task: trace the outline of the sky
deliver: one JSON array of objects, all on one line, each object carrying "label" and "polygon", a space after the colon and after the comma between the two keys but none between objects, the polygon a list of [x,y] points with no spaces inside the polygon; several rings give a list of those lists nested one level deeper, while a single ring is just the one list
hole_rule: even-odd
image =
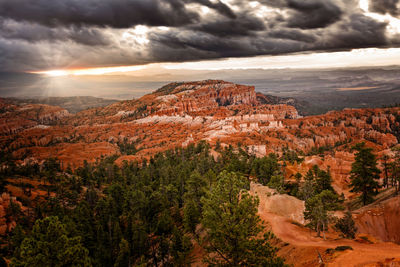
[{"label": "sky", "polygon": [[172,0],[0,0],[0,72],[26,72],[43,73],[53,77],[69,75],[104,75],[118,73],[152,72],[156,69],[169,70],[200,70],[270,68],[306,68],[397,65],[400,61],[400,0]]}]

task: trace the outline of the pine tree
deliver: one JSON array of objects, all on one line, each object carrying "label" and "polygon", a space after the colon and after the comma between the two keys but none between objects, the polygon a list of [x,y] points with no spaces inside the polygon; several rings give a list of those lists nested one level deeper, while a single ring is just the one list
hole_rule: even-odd
[{"label": "pine tree", "polygon": [[310,198],[313,197],[316,193],[316,188],[314,176],[312,171],[310,170],[309,170],[304,178],[305,181],[302,187],[301,186],[300,195],[301,199],[302,199],[306,201]]},{"label": "pine tree", "polygon": [[194,258],[191,254],[193,246],[189,237],[184,235],[181,230],[175,227],[173,231],[172,241],[171,252],[173,258],[173,262],[174,266],[190,266],[194,259]]},{"label": "pine tree", "polygon": [[388,161],[389,160],[389,156],[385,154],[382,158],[383,162],[384,177],[383,186],[384,187],[388,188],[389,186],[389,167],[390,165]]},{"label": "pine tree", "polygon": [[211,265],[226,266],[284,266],[283,259],[276,257],[276,250],[268,243],[272,236],[269,232],[262,238],[258,237],[264,230],[261,220],[257,214],[258,198],[252,197],[245,189],[248,185],[247,181],[234,173],[229,173],[225,171],[220,174],[216,185],[208,195],[202,199],[203,207],[203,217],[202,224],[207,233],[203,239],[202,242],[210,256],[206,257],[206,261]]},{"label": "pine tree", "polygon": [[282,194],[285,192],[284,188],[285,184],[284,183],[284,177],[282,174],[275,172],[273,176],[271,178],[268,184],[268,186],[272,188],[277,190],[278,192]]},{"label": "pine tree", "polygon": [[12,258],[11,266],[91,266],[87,249],[82,246],[80,236],[70,237],[64,224],[59,221],[58,217],[52,216],[54,217],[48,217],[42,220],[37,220],[30,235],[23,240],[20,249],[13,259]]},{"label": "pine tree", "polygon": [[194,234],[196,233],[196,227],[200,221],[201,216],[201,212],[197,204],[192,200],[188,200],[185,205],[183,213],[183,222],[186,229],[188,231]]},{"label": "pine tree", "polygon": [[392,185],[395,189],[396,194],[398,194],[400,191],[400,149],[398,148],[394,148],[392,149],[395,153],[394,161],[390,163],[391,182]]},{"label": "pine tree", "polygon": [[354,239],[357,231],[357,226],[356,228],[355,223],[352,217],[352,215],[350,211],[345,212],[345,216],[337,221],[335,225],[335,228],[340,231],[344,237]]},{"label": "pine tree", "polygon": [[330,172],[330,168],[326,171],[319,169],[320,168],[316,165],[314,165],[314,171],[316,183],[316,189],[317,193],[320,193],[325,190],[329,190],[334,192],[334,190],[331,184],[332,182],[332,178]]},{"label": "pine tree", "polygon": [[373,196],[377,193],[378,188],[380,188],[378,181],[380,177],[380,171],[377,167],[377,161],[375,156],[372,152],[372,148],[367,148],[364,142],[356,145],[352,147],[358,151],[355,155],[355,162],[353,162],[350,176],[352,189],[351,192],[361,192],[361,197],[364,205],[365,205],[373,200]]},{"label": "pine tree", "polygon": [[184,211],[184,218],[183,218],[186,229],[195,234],[196,225],[200,222],[201,212],[202,212],[201,199],[205,194],[208,187],[208,183],[205,177],[201,176],[199,172],[195,171],[190,176],[187,182],[187,191],[184,195],[185,202]]},{"label": "pine tree", "polygon": [[120,267],[131,266],[130,261],[130,249],[129,244],[126,240],[122,238],[120,243],[119,246],[119,251],[118,256],[114,265],[114,267]]},{"label": "pine tree", "polygon": [[329,212],[339,209],[341,207],[338,203],[338,196],[333,192],[329,190],[325,190],[320,193],[306,200],[306,208],[304,214],[305,219],[309,220],[309,224],[317,231],[317,235],[320,236],[321,231],[324,233],[331,218]]}]

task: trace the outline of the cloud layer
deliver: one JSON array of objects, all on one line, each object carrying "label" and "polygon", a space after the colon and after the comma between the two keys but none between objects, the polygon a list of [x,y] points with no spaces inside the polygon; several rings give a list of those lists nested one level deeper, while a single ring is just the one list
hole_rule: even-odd
[{"label": "cloud layer", "polygon": [[[107,0],[0,0],[0,71],[31,71],[66,68],[131,65],[170,61],[178,62],[229,57],[243,57],[261,55],[278,55],[298,52],[321,51],[341,51],[355,48],[378,47],[399,47],[399,34],[388,33],[387,28],[389,21],[378,21],[361,9],[358,0],[260,0],[256,1],[238,0]],[[399,18],[400,0],[369,0],[369,12]]]}]

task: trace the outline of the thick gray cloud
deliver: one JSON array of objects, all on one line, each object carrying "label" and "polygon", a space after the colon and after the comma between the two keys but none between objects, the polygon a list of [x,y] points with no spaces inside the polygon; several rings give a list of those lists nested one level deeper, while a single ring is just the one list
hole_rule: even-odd
[{"label": "thick gray cloud", "polygon": [[216,17],[210,21],[205,21],[201,23],[188,27],[186,27],[190,29],[195,32],[199,32],[198,31],[207,33],[223,38],[223,37],[244,36],[249,36],[266,29],[263,20],[247,13],[238,13],[233,20],[231,17]]},{"label": "thick gray cloud", "polygon": [[141,24],[155,26],[178,26],[188,24],[196,21],[198,17],[196,13],[187,11],[184,4],[178,0],[169,0],[165,1],[151,0],[104,0],[100,1],[96,0],[36,0],[33,2],[30,0],[0,0],[0,16],[18,21],[25,21],[42,24],[47,26],[86,25],[120,28],[125,28]]},{"label": "thick gray cloud", "polygon": [[300,30],[296,29],[277,29],[279,30],[274,30],[268,33],[271,38],[275,38],[284,39],[298,41],[306,43],[313,43],[317,41],[317,37],[312,34],[306,33]]},{"label": "thick gray cloud", "polygon": [[53,42],[60,41],[65,42],[70,40],[84,45],[95,46],[102,46],[110,44],[112,42],[99,30],[101,29],[72,26],[66,28],[62,27],[58,28],[51,28],[38,24],[34,24],[23,22],[18,22],[10,20],[0,21],[0,29],[2,37],[8,39],[17,39],[32,42],[48,41]]},{"label": "thick gray cloud", "polygon": [[153,26],[180,26],[196,22],[199,18],[196,12],[190,11],[186,9],[186,4],[193,3],[198,3],[213,9],[222,14],[231,18],[235,18],[233,11],[226,5],[219,1],[215,3],[208,0],[105,0],[36,0],[33,2],[30,0],[0,0],[0,16],[19,21],[28,21],[48,26],[83,25],[87,25],[118,28],[128,28],[139,24]]},{"label": "thick gray cloud", "polygon": [[334,23],[340,19],[343,12],[341,8],[343,5],[341,2],[340,6],[336,1],[332,0],[262,0],[258,0],[265,5],[282,9],[287,10],[290,16],[287,20],[287,24],[289,27],[305,29],[322,28]]},{"label": "thick gray cloud", "polygon": [[338,24],[336,28],[332,33],[328,35],[326,40],[328,49],[364,48],[373,47],[384,47],[390,45],[390,40],[385,36],[385,32],[387,24],[385,23],[378,22],[371,18],[360,14],[352,14],[351,16]]},{"label": "thick gray cloud", "polygon": [[400,8],[399,3],[400,5],[400,0],[370,0],[369,2],[370,10],[377,13],[384,14],[388,13],[394,16],[399,16],[400,14]]},{"label": "thick gray cloud", "polygon": [[320,28],[325,27],[336,22],[340,19],[343,12],[337,5],[328,0],[324,1],[312,0],[314,1],[289,0],[287,4],[290,9],[294,10],[292,15],[288,21],[288,26],[291,27],[305,29]]},{"label": "thick gray cloud", "polygon": [[214,3],[209,0],[186,0],[187,3],[195,2],[211,8],[216,10],[221,14],[233,19],[237,17],[236,16],[235,14],[227,5],[220,1]]},{"label": "thick gray cloud", "polygon": [[[178,30],[170,31],[163,33],[159,32],[151,35],[150,38],[152,44],[152,56],[155,58],[161,58],[162,61],[179,61],[176,59],[187,60],[228,57],[240,57],[262,55],[275,55],[306,51],[338,51],[347,50],[355,48],[380,47],[385,47],[389,45],[389,41],[385,35],[385,30],[386,24],[377,22],[374,20],[361,14],[353,14],[330,29],[322,30],[315,30],[308,33],[297,29],[277,29],[258,36],[255,38],[248,38],[245,36],[238,38],[220,38],[214,35],[190,31],[183,32]],[[190,51],[190,53],[185,53],[185,51]]]},{"label": "thick gray cloud", "polygon": [[[256,1],[236,0],[222,1],[208,0],[36,0],[0,0],[0,71],[24,71],[61,68],[130,65],[169,61],[177,62],[228,57],[241,57],[261,55],[277,55],[297,52],[320,51],[338,51],[369,47],[394,47],[400,44],[399,35],[390,35],[387,31],[386,23],[379,22],[368,16],[360,9],[358,0],[260,0]],[[398,15],[398,0],[370,0],[370,11],[385,14]],[[138,25],[148,26],[145,30],[135,30]]]}]

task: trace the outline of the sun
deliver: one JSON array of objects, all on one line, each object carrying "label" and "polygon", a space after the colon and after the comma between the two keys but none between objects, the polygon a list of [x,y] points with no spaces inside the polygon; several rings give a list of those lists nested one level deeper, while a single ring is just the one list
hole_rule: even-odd
[{"label": "sun", "polygon": [[47,71],[41,72],[44,74],[52,77],[56,77],[65,76],[69,75],[68,71],[62,70],[50,70],[52,71]]}]

